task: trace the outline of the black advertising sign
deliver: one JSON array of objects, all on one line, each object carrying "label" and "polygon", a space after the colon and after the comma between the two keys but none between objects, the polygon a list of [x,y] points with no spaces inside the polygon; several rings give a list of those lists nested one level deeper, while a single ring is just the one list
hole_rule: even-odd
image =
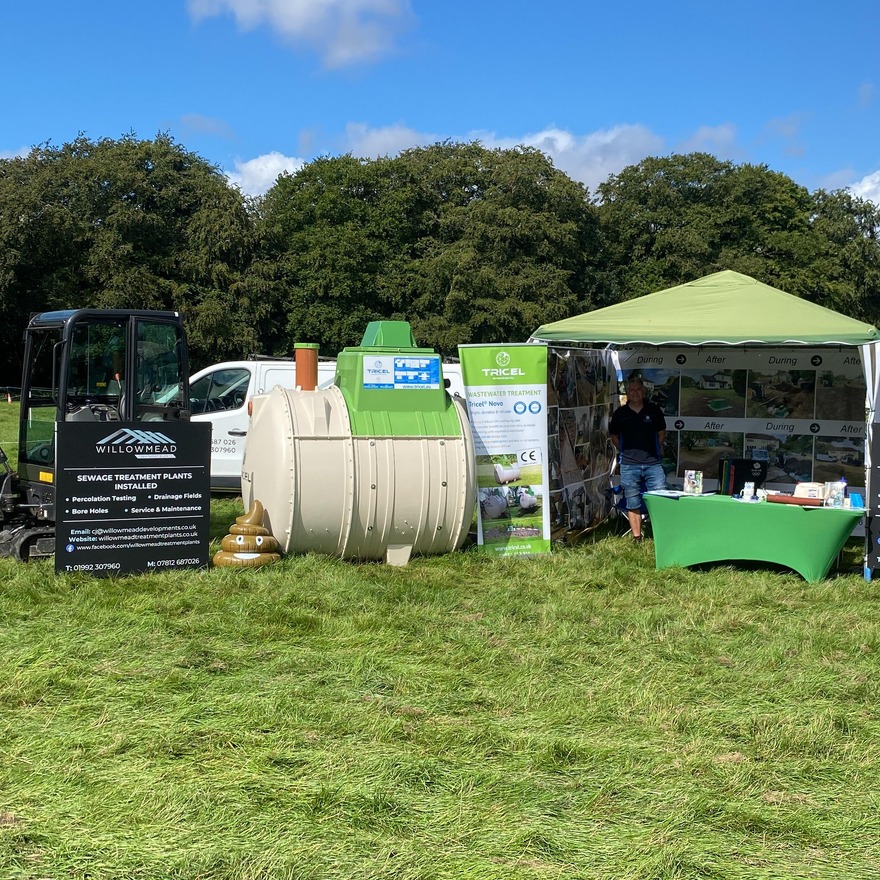
[{"label": "black advertising sign", "polygon": [[870,455],[871,465],[869,477],[869,493],[866,492],[866,506],[868,510],[867,551],[866,569],[880,570],[880,457],[880,424],[873,424],[870,443]]},{"label": "black advertising sign", "polygon": [[880,570],[880,516],[873,515],[869,517],[869,527],[867,531],[868,551],[866,563],[866,568],[875,571]]},{"label": "black advertising sign", "polygon": [[210,455],[211,427],[209,423],[163,422],[122,425],[109,422],[67,422],[57,423],[55,572],[85,571],[97,577],[139,572],[196,568],[207,565],[210,521]]}]

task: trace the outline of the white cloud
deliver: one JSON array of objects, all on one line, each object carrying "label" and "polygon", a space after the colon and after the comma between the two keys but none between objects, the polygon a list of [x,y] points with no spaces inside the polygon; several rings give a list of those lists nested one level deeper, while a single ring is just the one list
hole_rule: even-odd
[{"label": "white cloud", "polygon": [[31,149],[26,147],[22,147],[15,151],[8,151],[0,150],[0,159],[25,158],[31,151]]},{"label": "white cloud", "polygon": [[418,132],[401,124],[379,128],[372,128],[362,123],[349,123],[346,128],[344,152],[350,152],[357,157],[376,158],[383,156],[392,156],[410,148],[432,144],[443,139],[437,135]]},{"label": "white cloud", "polygon": [[577,135],[565,130],[549,128],[539,132],[528,134],[518,140],[508,139],[499,140],[484,138],[483,143],[487,146],[509,147],[520,144],[537,148],[551,158],[556,166],[573,178],[582,182],[592,191],[610,175],[620,171],[626,166],[637,163],[649,155],[655,155],[663,150],[664,140],[642,125],[619,125],[608,129],[604,129],[585,135]]},{"label": "white cloud", "polygon": [[737,128],[732,122],[716,126],[701,126],[692,136],[681,143],[678,148],[680,153],[706,152],[722,159],[735,159],[741,152],[737,145]]},{"label": "white cloud", "polygon": [[822,176],[818,181],[819,188],[829,191],[833,191],[841,189],[848,188],[854,176],[854,172],[852,168],[843,168]]},{"label": "white cloud", "polygon": [[[452,137],[454,141],[479,141],[488,149],[507,149],[520,145],[535,147],[550,157],[556,166],[593,190],[611,174],[662,150],[664,141],[644,126],[634,125],[623,125],[585,135],[577,135],[561,129],[551,128],[517,137],[504,137],[484,131],[472,131],[464,135]],[[416,131],[402,125],[374,128],[358,123],[348,124],[344,149],[358,156],[371,157],[396,154],[405,149],[436,143],[444,139],[441,135]]]},{"label": "white cloud", "polygon": [[204,134],[218,136],[223,138],[230,139],[234,137],[234,133],[230,126],[224,120],[193,113],[194,114],[186,114],[181,117],[181,123],[185,131],[192,132],[198,134]]},{"label": "white cloud", "polygon": [[880,169],[866,176],[849,187],[853,194],[861,198],[869,200],[880,206]]},{"label": "white cloud", "polygon": [[285,156],[276,150],[248,161],[235,161],[236,171],[227,174],[228,179],[245,193],[249,195],[263,195],[273,186],[279,175],[285,172],[294,173],[304,165],[304,160],[298,158]]},{"label": "white cloud", "polygon": [[796,157],[804,155],[806,149],[800,139],[802,129],[808,117],[802,113],[792,113],[785,117],[772,118],[766,125],[764,130],[766,136],[772,139],[778,139],[782,141],[784,151],[787,155]]},{"label": "white cloud", "polygon": [[241,29],[251,30],[265,24],[287,41],[296,44],[305,44],[317,51],[326,67],[333,69],[376,60],[393,51],[396,38],[413,20],[409,0],[188,0],[189,13],[196,21],[231,12]]},{"label": "white cloud", "polygon": [[[520,145],[537,148],[551,158],[555,166],[593,191],[611,175],[650,156],[665,155],[664,139],[643,125],[620,125],[583,135],[552,127],[518,137],[503,137],[486,131],[473,131],[449,138],[456,142],[480,141],[487,149],[507,149]],[[339,152],[350,152],[357,157],[372,158],[396,155],[407,149],[425,146],[445,140],[449,136],[415,130],[402,124],[374,128],[364,123],[350,123],[338,144]],[[237,165],[237,173],[228,176],[250,195],[264,193],[283,169],[292,173],[304,164],[304,160],[288,158],[276,152]],[[703,149],[716,154],[716,150],[731,154],[735,152],[736,128],[731,125],[699,128],[680,148],[684,150]]]},{"label": "white cloud", "polygon": [[805,114],[793,113],[783,117],[776,117],[770,120],[765,126],[766,130],[770,135],[784,139],[793,139],[798,137],[805,121]]}]

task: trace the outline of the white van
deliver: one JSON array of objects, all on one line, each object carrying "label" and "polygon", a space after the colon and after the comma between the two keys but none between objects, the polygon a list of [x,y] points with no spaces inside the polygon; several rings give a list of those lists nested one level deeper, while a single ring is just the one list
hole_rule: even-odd
[{"label": "white van", "polygon": [[[190,392],[192,421],[212,423],[211,468],[211,491],[241,493],[241,473],[249,424],[248,403],[254,395],[266,393],[276,386],[296,388],[296,367],[293,359],[261,358],[224,362],[201,369],[190,377]],[[442,363],[443,374],[450,394],[464,395],[460,363]],[[329,359],[318,362],[318,385],[322,387],[332,384],[335,378],[336,360]]]}]

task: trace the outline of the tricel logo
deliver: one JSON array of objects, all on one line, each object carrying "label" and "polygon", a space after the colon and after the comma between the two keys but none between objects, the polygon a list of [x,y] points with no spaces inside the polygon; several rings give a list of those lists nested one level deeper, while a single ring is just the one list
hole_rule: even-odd
[{"label": "tricel logo", "polygon": [[377,358],[372,364],[368,363],[365,358],[364,364],[365,372],[369,377],[385,377],[391,375],[391,370],[387,361],[380,358]]},{"label": "tricel logo", "polygon": [[520,377],[525,375],[525,371],[521,369],[509,366],[511,358],[508,352],[504,351],[499,351],[495,356],[495,362],[498,366],[494,368],[485,368],[481,370],[486,377],[495,378],[499,378]]},{"label": "tricel logo", "polygon": [[132,454],[139,459],[176,459],[176,444],[172,439],[159,432],[126,428],[122,428],[96,443],[95,447],[97,454]]}]

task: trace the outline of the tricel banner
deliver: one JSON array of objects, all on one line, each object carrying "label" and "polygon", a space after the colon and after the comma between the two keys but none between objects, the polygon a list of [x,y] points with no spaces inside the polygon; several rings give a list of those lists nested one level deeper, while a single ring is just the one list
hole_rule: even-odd
[{"label": "tricel banner", "polygon": [[547,432],[547,346],[532,344],[468,345],[458,347],[476,453],[478,497],[478,544],[487,551],[501,555],[526,555],[548,552],[550,548],[550,522],[548,505]]}]

